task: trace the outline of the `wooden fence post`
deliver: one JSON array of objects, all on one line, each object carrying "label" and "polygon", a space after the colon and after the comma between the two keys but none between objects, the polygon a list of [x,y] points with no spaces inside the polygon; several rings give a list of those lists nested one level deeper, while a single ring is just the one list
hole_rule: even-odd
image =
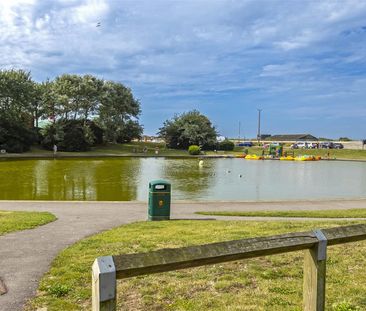
[{"label": "wooden fence post", "polygon": [[116,311],[116,271],[112,255],[104,257],[98,257],[94,262],[92,268],[92,311]]},{"label": "wooden fence post", "polygon": [[326,269],[326,258],[327,240],[325,236],[321,230],[316,230],[314,232],[319,241],[317,245],[310,249],[305,250],[304,259],[304,276],[303,297],[303,301],[304,311],[324,311],[325,307],[325,291]]}]

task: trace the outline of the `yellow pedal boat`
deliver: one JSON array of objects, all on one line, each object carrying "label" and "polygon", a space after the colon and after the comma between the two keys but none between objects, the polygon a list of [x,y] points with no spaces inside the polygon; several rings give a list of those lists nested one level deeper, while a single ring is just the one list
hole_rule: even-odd
[{"label": "yellow pedal boat", "polygon": [[247,155],[245,158],[245,159],[250,160],[262,160],[264,159],[263,156],[253,155]]},{"label": "yellow pedal boat", "polygon": [[314,161],[316,160],[314,156],[298,156],[293,160],[298,161]]},{"label": "yellow pedal boat", "polygon": [[280,157],[280,160],[285,161],[294,161],[295,159],[295,158],[291,156],[285,156],[287,157],[282,156],[284,157]]}]

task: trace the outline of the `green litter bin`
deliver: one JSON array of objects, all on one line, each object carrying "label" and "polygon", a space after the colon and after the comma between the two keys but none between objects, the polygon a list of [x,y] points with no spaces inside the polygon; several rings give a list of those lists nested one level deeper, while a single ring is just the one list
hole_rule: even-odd
[{"label": "green litter bin", "polygon": [[148,212],[148,220],[169,220],[170,218],[171,189],[171,184],[164,180],[154,180],[149,183],[149,189]]}]

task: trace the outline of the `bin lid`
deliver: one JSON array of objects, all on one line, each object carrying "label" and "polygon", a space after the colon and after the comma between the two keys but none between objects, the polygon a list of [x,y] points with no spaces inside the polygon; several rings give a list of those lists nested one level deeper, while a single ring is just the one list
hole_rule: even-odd
[{"label": "bin lid", "polygon": [[161,185],[171,185],[170,182],[169,182],[165,180],[160,179],[151,181],[150,182],[149,184],[152,186],[160,184]]},{"label": "bin lid", "polygon": [[171,185],[168,181],[164,180],[154,180],[150,182],[149,185],[150,192],[154,191],[152,192],[159,191],[157,192],[166,191],[170,191],[171,187]]}]

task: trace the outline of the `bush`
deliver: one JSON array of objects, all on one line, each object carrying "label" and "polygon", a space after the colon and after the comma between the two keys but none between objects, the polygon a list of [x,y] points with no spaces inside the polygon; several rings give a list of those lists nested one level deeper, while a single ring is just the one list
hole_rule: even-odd
[{"label": "bush", "polygon": [[189,145],[188,151],[190,155],[199,155],[200,153],[200,147],[196,145],[191,145],[190,147]]},{"label": "bush", "polygon": [[43,137],[43,138],[41,142],[42,147],[48,150],[53,150],[53,146],[56,144],[57,145],[64,139],[64,135],[63,126],[60,122],[55,122],[57,123],[47,125],[41,132]]},{"label": "bush", "polygon": [[85,123],[81,120],[60,120],[55,123],[50,125],[44,129],[43,133],[44,139],[43,137],[42,145],[45,149],[52,150],[55,143],[60,151],[85,151],[89,150],[90,146],[96,142],[98,138],[95,137],[94,134],[96,127],[94,127],[94,131],[90,124]]},{"label": "bush", "polygon": [[93,145],[99,145],[103,144],[104,140],[103,142],[104,131],[101,127],[94,122],[92,121],[88,121],[87,124],[89,127],[92,133],[93,133],[94,139]]},{"label": "bush", "polygon": [[78,121],[69,121],[65,122],[63,130],[64,130],[64,137],[63,141],[59,143],[58,148],[61,151],[87,151],[89,148],[92,140],[88,141],[84,131],[83,125]]},{"label": "bush", "polygon": [[227,139],[223,140],[225,141],[220,142],[219,146],[219,150],[230,151],[234,150],[235,145],[234,144],[233,142]]},{"label": "bush", "polygon": [[36,138],[34,133],[23,125],[11,120],[4,119],[0,119],[0,149],[5,149],[9,153],[21,153],[29,150],[32,144],[35,142]]}]

